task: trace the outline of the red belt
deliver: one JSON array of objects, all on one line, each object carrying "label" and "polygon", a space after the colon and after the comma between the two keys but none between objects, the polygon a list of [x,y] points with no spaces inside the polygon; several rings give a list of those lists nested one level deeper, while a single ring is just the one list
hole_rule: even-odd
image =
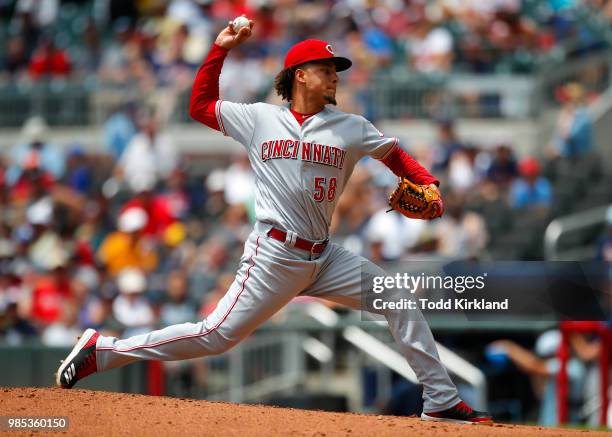
[{"label": "red belt", "polygon": [[[313,242],[309,240],[303,239],[299,237],[296,237],[295,242],[293,246],[297,248],[301,249],[314,254],[318,254],[322,253],[325,249],[328,243],[328,239],[322,242]],[[276,228],[271,228],[267,235],[281,242],[285,242],[287,237],[287,232],[280,230]]]}]

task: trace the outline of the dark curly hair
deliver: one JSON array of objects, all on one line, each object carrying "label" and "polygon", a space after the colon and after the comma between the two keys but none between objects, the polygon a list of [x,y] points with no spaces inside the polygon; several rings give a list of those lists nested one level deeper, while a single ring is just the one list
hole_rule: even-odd
[{"label": "dark curly hair", "polygon": [[274,85],[275,89],[278,95],[282,97],[283,100],[290,101],[292,100],[292,92],[293,82],[295,75],[295,67],[289,68],[283,70],[275,76]]}]

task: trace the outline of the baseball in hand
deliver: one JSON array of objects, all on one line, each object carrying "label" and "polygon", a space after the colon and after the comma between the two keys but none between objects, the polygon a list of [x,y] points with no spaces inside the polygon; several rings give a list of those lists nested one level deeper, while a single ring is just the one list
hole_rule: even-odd
[{"label": "baseball in hand", "polygon": [[232,27],[233,31],[237,33],[244,27],[249,27],[250,25],[248,18],[244,16],[240,16],[236,18],[235,18],[232,23]]}]

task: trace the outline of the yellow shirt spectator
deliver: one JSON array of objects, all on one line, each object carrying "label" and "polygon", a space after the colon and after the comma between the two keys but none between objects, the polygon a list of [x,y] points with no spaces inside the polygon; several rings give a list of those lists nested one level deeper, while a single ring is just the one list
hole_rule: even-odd
[{"label": "yellow shirt spectator", "polygon": [[128,267],[139,268],[146,272],[150,272],[154,270],[157,265],[157,256],[153,247],[137,235],[116,231],[105,238],[98,252],[98,256],[113,276],[117,275],[120,271]]},{"label": "yellow shirt spectator", "polygon": [[140,236],[140,230],[144,228],[148,219],[146,212],[140,208],[129,208],[120,215],[118,221],[118,226],[119,230],[107,236],[102,243],[98,253],[98,258],[106,267],[110,274],[115,276],[122,270],[129,267],[138,268],[146,272],[150,272],[154,270],[157,265],[157,255],[153,244],[147,240]]}]

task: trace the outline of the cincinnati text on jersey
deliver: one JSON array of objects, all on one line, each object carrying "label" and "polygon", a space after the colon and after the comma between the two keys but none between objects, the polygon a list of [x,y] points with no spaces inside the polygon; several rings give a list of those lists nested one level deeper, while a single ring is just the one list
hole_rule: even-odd
[{"label": "cincinnati text on jersey", "polygon": [[261,144],[261,157],[262,161],[281,158],[284,159],[300,159],[304,161],[312,162],[337,168],[342,170],[344,163],[346,154],[346,150],[331,145],[327,145],[309,142],[301,142],[297,140],[285,139],[283,140],[275,140],[267,141]]}]

